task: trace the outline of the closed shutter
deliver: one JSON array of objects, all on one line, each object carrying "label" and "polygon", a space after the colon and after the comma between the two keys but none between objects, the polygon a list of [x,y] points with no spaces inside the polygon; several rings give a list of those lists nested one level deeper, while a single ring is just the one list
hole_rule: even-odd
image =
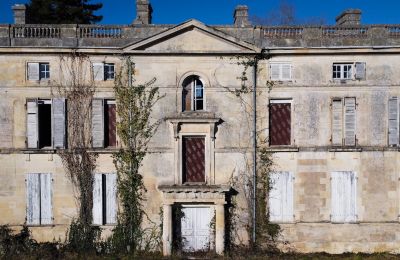
[{"label": "closed shutter", "polygon": [[344,209],[344,221],[347,222],[352,222],[356,221],[356,186],[357,181],[356,174],[353,172],[343,172],[344,184],[345,189],[344,196],[344,200],[343,204],[345,208]]},{"label": "closed shutter", "polygon": [[398,145],[399,141],[399,123],[398,116],[399,118],[398,112],[399,108],[398,107],[398,98],[396,97],[391,97],[390,99],[389,97],[388,112],[388,140],[390,146],[394,146]]},{"label": "closed shutter", "polygon": [[95,148],[103,148],[104,146],[104,100],[102,99],[93,99],[92,104],[92,146]]},{"label": "closed shutter", "polygon": [[13,146],[13,117],[14,113],[13,106],[13,102],[5,97],[0,99],[0,147],[3,148],[12,148]]},{"label": "closed shutter", "polygon": [[342,146],[342,131],[343,111],[342,100],[333,100],[332,103],[332,145]]},{"label": "closed shutter", "polygon": [[28,80],[38,80],[40,79],[39,72],[39,63],[28,63],[28,71],[27,76],[28,74]]},{"label": "closed shutter", "polygon": [[104,79],[104,64],[102,63],[93,63],[93,74],[94,80],[99,81],[103,81]]},{"label": "closed shutter", "polygon": [[93,224],[98,225],[102,225],[103,223],[103,206],[102,185],[102,174],[94,174],[93,191],[93,212],[92,210],[93,218]]},{"label": "closed shutter", "polygon": [[282,74],[281,79],[284,80],[291,80],[291,64],[281,64],[281,70]]},{"label": "closed shutter", "polygon": [[269,109],[269,145],[291,145],[291,103],[271,103]]},{"label": "closed shutter", "polygon": [[293,211],[293,195],[294,177],[292,172],[280,172],[282,180],[281,182],[282,188],[281,193],[282,191],[282,221],[285,222],[289,222],[293,221],[294,212]]},{"label": "closed shutter", "polygon": [[184,137],[182,141],[183,173],[183,182],[202,183],[206,182],[205,175],[205,137]]},{"label": "closed shutter", "polygon": [[271,64],[270,67],[270,74],[271,80],[280,80],[280,64]]},{"label": "closed shutter", "polygon": [[366,78],[366,63],[364,62],[357,62],[355,65],[356,69],[355,78],[361,80],[365,80]]},{"label": "closed shutter", "polygon": [[271,173],[270,176],[270,185],[271,187],[269,191],[269,197],[268,201],[269,205],[269,217],[271,221],[281,221],[282,219],[282,195],[281,191],[282,181],[281,175],[278,173]]},{"label": "closed shutter", "polygon": [[333,222],[353,222],[357,220],[356,199],[357,180],[355,172],[347,171],[341,172],[332,172],[331,179],[331,203],[332,207],[331,220]]},{"label": "closed shutter", "polygon": [[343,222],[344,220],[344,209],[343,205],[344,191],[343,174],[340,172],[332,172],[331,177],[331,221],[334,222]]},{"label": "closed shutter", "polygon": [[355,98],[345,98],[345,145],[351,146],[355,146],[356,144],[356,140],[355,142],[356,136],[356,102]]},{"label": "closed shutter", "polygon": [[111,224],[116,223],[117,208],[116,201],[117,175],[115,174],[107,174],[106,177],[106,222],[107,224]]},{"label": "closed shutter", "polygon": [[65,99],[63,98],[54,98],[52,101],[52,108],[53,136],[53,148],[64,148],[65,146],[65,128],[66,130],[65,121]]},{"label": "closed shutter", "polygon": [[52,224],[53,220],[52,207],[52,181],[51,174],[40,174],[40,195],[41,201],[40,199],[41,205],[41,224],[45,225],[48,224]]},{"label": "closed shutter", "polygon": [[27,102],[27,147],[30,148],[38,148],[38,106],[37,99],[28,99]]},{"label": "closed shutter", "polygon": [[40,189],[39,174],[27,174],[26,185],[27,206],[27,210],[26,215],[27,213],[26,221],[28,225],[39,225],[40,223]]}]

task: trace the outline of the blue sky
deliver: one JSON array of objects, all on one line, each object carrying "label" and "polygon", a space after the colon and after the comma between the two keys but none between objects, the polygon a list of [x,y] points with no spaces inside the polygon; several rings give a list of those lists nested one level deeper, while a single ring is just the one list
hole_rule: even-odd
[{"label": "blue sky", "polygon": [[[154,10],[153,15],[153,23],[160,24],[177,24],[192,18],[199,20],[207,24],[215,25],[220,24],[230,24],[233,20],[232,15],[235,6],[239,4],[245,4],[249,6],[249,15],[265,16],[272,10],[276,9],[279,5],[280,0],[150,0]],[[349,8],[358,8],[363,11],[362,18],[362,22],[368,24],[391,24],[396,23],[400,24],[400,17],[398,13],[400,9],[400,0],[285,0],[295,6],[297,16],[301,19],[306,19],[309,17],[323,17],[328,24],[333,24],[336,16],[343,10]],[[104,16],[103,20],[100,24],[130,24],[135,16],[135,0],[92,0],[92,2],[103,2],[103,8],[98,13]],[[29,0],[0,0],[0,23],[13,23],[11,6],[16,3],[25,3]]]}]

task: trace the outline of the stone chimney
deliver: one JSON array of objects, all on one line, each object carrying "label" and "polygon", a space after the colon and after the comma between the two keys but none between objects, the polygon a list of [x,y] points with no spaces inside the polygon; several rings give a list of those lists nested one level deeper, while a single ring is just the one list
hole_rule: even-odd
[{"label": "stone chimney", "polygon": [[25,24],[26,20],[26,6],[23,4],[16,4],[12,6],[12,8],[14,15],[14,23],[17,24]]},{"label": "stone chimney", "polygon": [[359,9],[348,9],[344,11],[340,14],[340,15],[336,17],[336,25],[341,26],[349,26],[360,25],[361,23],[361,10]]},{"label": "stone chimney", "polygon": [[248,7],[245,5],[237,5],[234,12],[234,25],[237,27],[245,27],[250,25],[250,23],[248,17]]},{"label": "stone chimney", "polygon": [[136,0],[136,18],[133,23],[136,24],[151,24],[152,16],[152,8],[150,2],[149,4],[149,0]]}]

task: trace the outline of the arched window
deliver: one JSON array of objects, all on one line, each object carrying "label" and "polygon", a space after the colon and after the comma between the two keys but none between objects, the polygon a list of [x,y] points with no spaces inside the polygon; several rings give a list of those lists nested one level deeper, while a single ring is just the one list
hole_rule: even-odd
[{"label": "arched window", "polygon": [[187,78],[186,78],[183,83],[182,102],[182,110],[185,111],[193,111],[204,110],[204,87],[202,81],[200,80],[198,76],[191,76]]}]

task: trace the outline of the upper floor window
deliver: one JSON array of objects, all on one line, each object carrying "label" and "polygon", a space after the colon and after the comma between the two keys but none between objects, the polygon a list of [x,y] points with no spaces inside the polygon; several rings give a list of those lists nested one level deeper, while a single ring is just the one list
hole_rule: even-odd
[{"label": "upper floor window", "polygon": [[337,98],[333,99],[331,104],[332,110],[332,134],[331,139],[332,145],[337,146],[343,146],[341,145],[350,146],[356,146],[356,97],[347,97],[345,98]]},{"label": "upper floor window", "polygon": [[193,111],[204,110],[204,87],[202,82],[198,76],[191,76],[187,78],[183,81],[182,104],[183,104],[182,109],[184,111]]},{"label": "upper floor window", "polygon": [[270,66],[270,78],[271,80],[280,81],[290,81],[292,78],[292,67],[291,63],[271,63]]},{"label": "upper floor window", "polygon": [[205,174],[205,136],[184,136],[182,139],[182,168],[183,172],[182,181],[184,183],[205,183],[206,179]]},{"label": "upper floor window", "polygon": [[388,142],[389,146],[398,146],[399,144],[399,98],[396,96],[389,98],[388,107]]},{"label": "upper floor window", "polygon": [[28,65],[27,69],[28,73],[27,74],[28,80],[39,80],[50,79],[50,65],[49,63],[45,63],[29,62]]},{"label": "upper floor window", "polygon": [[357,62],[355,63],[334,63],[333,66],[333,79],[344,80],[356,79],[360,80],[365,79],[366,71],[366,63],[362,62]]},{"label": "upper floor window", "polygon": [[274,100],[270,100],[269,111],[269,145],[291,145],[291,100],[281,100],[278,99]]},{"label": "upper floor window", "polygon": [[116,119],[116,104],[115,100],[107,99],[93,99],[92,104],[92,145],[94,148],[115,147],[117,146],[116,130],[117,126]]},{"label": "upper floor window", "polygon": [[93,72],[94,80],[99,81],[109,80],[113,80],[115,77],[115,67],[114,63],[93,63]]}]

